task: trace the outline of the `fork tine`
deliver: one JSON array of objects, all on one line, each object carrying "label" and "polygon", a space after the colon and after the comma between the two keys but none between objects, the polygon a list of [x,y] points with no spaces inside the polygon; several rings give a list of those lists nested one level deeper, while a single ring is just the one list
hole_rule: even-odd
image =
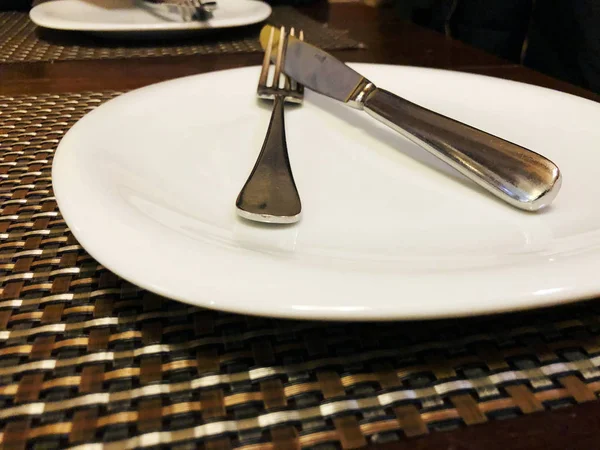
[{"label": "fork tine", "polygon": [[182,2],[180,6],[180,10],[182,19],[185,21],[187,21],[187,13],[188,7],[187,0],[183,2]]},{"label": "fork tine", "polygon": [[193,21],[195,19],[196,7],[194,0],[187,0],[186,5],[187,3],[188,8],[187,9],[187,17],[189,21]]},{"label": "fork tine", "polygon": [[[290,90],[294,89],[294,83],[295,83],[290,77],[285,74],[284,75],[284,89],[286,90]],[[291,27],[289,34],[289,36],[294,36],[295,38],[295,28]]]},{"label": "fork tine", "polygon": [[191,1],[189,0],[185,0],[183,3],[183,7],[182,14],[184,21],[190,21],[191,19],[191,11],[190,13],[191,5]]},{"label": "fork tine", "polygon": [[282,26],[281,28],[277,51],[275,69],[273,81],[273,88],[279,88],[283,55],[284,43],[286,39],[286,34],[285,27]]},{"label": "fork tine", "polygon": [[272,45],[274,37],[274,28],[272,28],[269,37],[268,43],[266,47],[264,56],[263,63],[259,79],[259,87],[266,87],[267,83],[268,76],[270,64],[270,58],[272,50]]},{"label": "fork tine", "polygon": [[189,0],[189,17],[190,21],[196,19],[196,11],[197,13],[196,2],[193,0]]},{"label": "fork tine", "polygon": [[[300,96],[301,98],[304,94],[304,86],[298,82],[294,81],[295,86],[293,90],[296,90]],[[304,33],[303,29],[300,29],[298,34],[298,38],[300,41],[304,41]]]}]

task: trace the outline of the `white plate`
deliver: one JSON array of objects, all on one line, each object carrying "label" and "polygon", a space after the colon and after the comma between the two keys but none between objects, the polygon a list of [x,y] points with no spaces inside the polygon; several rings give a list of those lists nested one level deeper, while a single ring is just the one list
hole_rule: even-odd
[{"label": "white plate", "polygon": [[42,27],[61,30],[93,32],[102,34],[125,35],[185,32],[236,27],[262,22],[270,16],[271,12],[270,6],[262,1],[250,0],[218,0],[218,8],[214,11],[212,19],[204,21],[185,21],[169,20],[135,4],[135,0],[56,0],[37,5],[30,12],[30,18],[37,25]]},{"label": "white plate", "polygon": [[600,104],[535,86],[462,73],[408,67],[352,64],[374,82],[423,105],[538,151],[558,163],[565,180],[553,207],[539,214],[517,211],[453,174],[422,150],[363,113],[309,91],[302,107],[286,110],[287,137],[292,165],[303,203],[303,219],[293,227],[256,226],[237,217],[233,205],[261,147],[270,114],[269,106],[260,106],[254,96],[258,67],[244,68],[177,79],[130,92],[104,104],[79,121],[60,142],[53,165],[53,182],[59,207],[77,239],[100,262],[129,281],[160,294],[195,305],[244,313],[282,317],[351,320],[383,320],[461,316],[522,309],[567,302],[600,293],[600,185],[598,181],[600,129]]}]

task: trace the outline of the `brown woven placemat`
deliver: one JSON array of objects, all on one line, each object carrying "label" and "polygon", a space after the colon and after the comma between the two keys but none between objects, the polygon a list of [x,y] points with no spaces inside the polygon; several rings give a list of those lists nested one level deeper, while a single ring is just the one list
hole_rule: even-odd
[{"label": "brown woven placemat", "polygon": [[[27,13],[19,12],[0,12],[0,63],[65,60],[109,59],[145,57],[262,52],[258,38],[261,25],[193,35],[185,40],[178,39],[138,41],[128,41],[100,38],[82,33],[66,32],[38,28],[30,21]],[[273,7],[273,13],[268,22],[277,25],[295,26],[304,30],[309,42],[328,50],[359,48],[361,44],[349,37],[345,31],[330,28],[308,17],[291,7]]]},{"label": "brown woven placemat", "polygon": [[90,257],[71,235],[56,206],[51,187],[52,154],[62,136],[81,116],[117,93],[102,93],[0,97],[0,443],[6,448],[56,449],[60,448],[105,449],[164,447],[219,449],[237,447],[249,450],[303,448],[355,448],[370,442],[385,442],[512,417],[597,399],[600,388],[600,305],[589,303],[538,312],[501,317],[409,324],[333,324],[263,319],[206,310],[164,299],[142,290],[111,273]]}]

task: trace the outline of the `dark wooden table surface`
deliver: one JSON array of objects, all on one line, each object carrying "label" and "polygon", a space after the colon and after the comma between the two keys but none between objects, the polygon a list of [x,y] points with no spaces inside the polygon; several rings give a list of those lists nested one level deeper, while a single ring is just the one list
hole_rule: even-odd
[{"label": "dark wooden table surface", "polygon": [[[598,101],[600,97],[592,93],[485,53],[439,34],[402,21],[388,9],[377,9],[355,4],[322,4],[316,7],[303,7],[304,12],[332,27],[350,30],[350,35],[366,45],[366,49],[339,51],[334,53],[344,61],[367,62],[424,66],[469,72],[515,80],[563,91]],[[4,95],[111,89],[126,90],[181,76],[260,63],[262,56],[258,54],[237,54],[129,59],[125,60],[106,60],[0,64],[0,93]],[[551,412],[543,412],[516,419],[496,421],[379,446],[382,449],[453,449],[565,449],[569,448],[586,449],[598,448],[600,441],[600,402],[592,402]]]}]

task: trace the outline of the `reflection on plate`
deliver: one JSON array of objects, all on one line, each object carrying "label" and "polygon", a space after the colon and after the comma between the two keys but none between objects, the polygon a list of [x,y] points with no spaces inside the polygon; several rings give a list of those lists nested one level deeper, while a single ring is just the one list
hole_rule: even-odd
[{"label": "reflection on plate", "polygon": [[138,7],[136,0],[55,0],[37,5],[30,12],[30,18],[37,25],[42,27],[60,30],[92,32],[110,36],[133,36],[137,34],[155,36],[158,32],[162,35],[177,33],[236,27],[259,23],[270,17],[271,9],[267,3],[256,0],[219,0],[217,8],[210,19],[205,21],[190,21],[168,20],[168,16],[160,16],[148,8]]},{"label": "reflection on plate", "polygon": [[364,114],[308,91],[303,106],[285,111],[290,158],[304,207],[303,218],[297,225],[275,227],[250,223],[237,217],[233,203],[256,158],[268,124],[271,106],[259,103],[254,96],[259,69],[254,67],[206,74],[169,81],[128,93],[104,104],[77,123],[61,141],[53,165],[53,179],[58,205],[77,239],[102,264],[132,282],[163,295],[200,306],[269,316],[342,320],[383,320],[458,316],[514,310],[566,302],[600,293],[600,280],[596,273],[600,258],[600,206],[593,199],[600,197],[600,184],[593,182],[600,159],[596,146],[600,139],[600,105],[580,98],[524,84],[454,72],[409,67],[354,64],[369,79],[413,101],[544,154],[556,162],[564,175],[564,185],[553,206],[540,214],[525,213],[505,205],[448,169],[427,153]]}]

